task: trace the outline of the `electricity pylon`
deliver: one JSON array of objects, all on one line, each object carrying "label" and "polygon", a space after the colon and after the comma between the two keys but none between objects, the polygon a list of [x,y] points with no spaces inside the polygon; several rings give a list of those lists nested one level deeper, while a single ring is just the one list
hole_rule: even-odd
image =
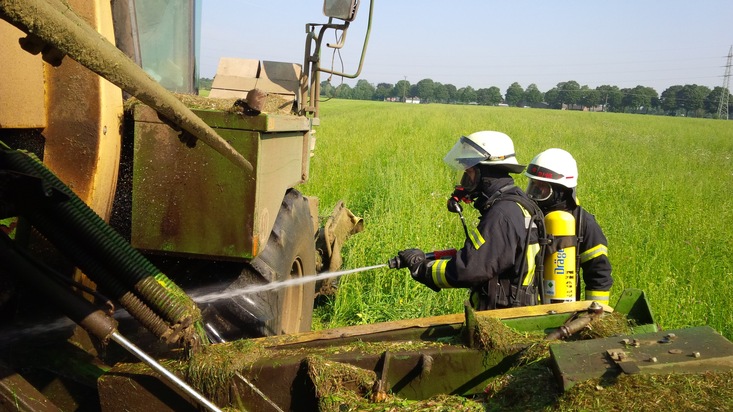
[{"label": "electricity pylon", "polygon": [[729,50],[723,84],[723,89],[721,94],[719,106],[718,111],[718,118],[728,120],[729,112],[729,101],[730,91],[729,87],[730,83],[731,69],[733,58],[733,45]]}]

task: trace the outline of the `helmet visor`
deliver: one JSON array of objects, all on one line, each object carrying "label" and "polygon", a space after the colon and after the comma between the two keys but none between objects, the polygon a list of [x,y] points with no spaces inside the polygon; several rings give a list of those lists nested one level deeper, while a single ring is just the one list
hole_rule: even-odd
[{"label": "helmet visor", "polygon": [[489,153],[479,146],[477,145],[467,138],[462,136],[459,140],[444,158],[443,161],[455,170],[463,171],[489,158]]},{"label": "helmet visor", "polygon": [[549,182],[530,179],[529,183],[527,187],[526,193],[529,198],[537,202],[541,202],[547,200],[552,196],[553,192],[552,186]]}]

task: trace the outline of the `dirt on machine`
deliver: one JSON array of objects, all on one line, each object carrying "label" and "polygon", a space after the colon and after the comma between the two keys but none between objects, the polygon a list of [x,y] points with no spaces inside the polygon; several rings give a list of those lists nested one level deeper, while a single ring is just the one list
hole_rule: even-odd
[{"label": "dirt on machine", "polygon": [[[306,23],[305,52],[299,63],[265,61],[252,56],[221,58],[209,97],[197,95],[199,1],[0,0],[0,195],[0,411],[365,410],[480,410],[512,404],[518,411],[554,407],[560,396],[595,381],[600,386],[626,377],[708,373],[731,374],[732,344],[708,327],[661,331],[642,290],[627,289],[614,307],[581,300],[475,313],[467,303],[464,313],[316,331],[310,331],[315,296],[337,290],[332,280],[346,273],[404,266],[398,257],[369,267],[342,271],[341,250],[349,237],[363,230],[363,221],[340,201],[321,219],[318,198],[303,195],[297,188],[309,179],[311,156],[326,155],[313,151],[319,118],[320,73],[353,78],[360,74],[371,28],[373,1],[361,8],[359,0],[324,0],[325,23]],[[353,74],[321,65],[322,53],[342,50],[351,22],[368,12],[360,62]],[[427,259],[448,258],[458,253],[452,249],[427,253]],[[335,32],[336,43],[323,41]]]},{"label": "dirt on machine", "polygon": [[[362,230],[362,221],[339,201],[330,215],[320,220],[318,198],[302,195],[297,187],[308,180],[318,117],[320,59],[323,34],[333,31],[343,36],[357,13],[358,1],[326,1],[322,7],[329,22],[308,24],[305,55],[299,64],[244,58],[222,58],[209,98],[197,97],[199,2],[121,0],[112,2],[40,0],[0,2],[0,41],[5,59],[0,86],[0,220],[2,251],[0,314],[8,331],[3,369],[27,369],[22,356],[9,355],[24,345],[29,330],[48,331],[98,357],[111,340],[126,348],[143,347],[142,353],[166,353],[178,347],[192,354],[215,339],[232,340],[310,330],[316,282],[300,282],[294,286],[228,298],[200,305],[190,298],[191,291],[224,291],[306,277],[341,268],[341,247],[349,236]],[[84,328],[56,327],[64,314]],[[72,401],[61,409],[76,409]],[[56,370],[47,379],[60,379]]]}]

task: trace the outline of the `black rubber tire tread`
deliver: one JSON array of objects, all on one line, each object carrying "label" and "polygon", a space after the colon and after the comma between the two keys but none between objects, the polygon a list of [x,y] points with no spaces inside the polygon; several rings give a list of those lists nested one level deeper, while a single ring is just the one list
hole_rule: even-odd
[{"label": "black rubber tire tread", "polygon": [[243,268],[237,270],[236,277],[224,290],[235,292],[234,296],[207,305],[203,310],[204,319],[225,340],[293,333],[310,330],[315,296],[315,282],[296,286],[301,292],[294,295],[285,288],[241,295],[236,292],[254,285],[266,284],[275,281],[289,280],[295,261],[303,276],[316,274],[316,263],[315,232],[307,199],[293,188],[286,192],[268,241],[263,250]]},{"label": "black rubber tire tread", "polygon": [[[293,266],[297,259],[300,263],[303,276],[311,276],[316,274],[316,258],[315,241],[316,233],[314,229],[307,199],[295,189],[291,189],[285,194],[282,204],[266,246],[250,263],[252,267],[266,279],[270,281],[284,281],[290,279]],[[302,300],[298,299],[300,303],[293,301],[285,301],[286,290],[280,289],[274,291],[277,295],[277,304],[271,306],[273,311],[271,319],[266,321],[266,329],[277,334],[307,331],[311,330],[313,306],[315,297],[315,283],[308,283],[298,287],[303,287]],[[295,330],[289,330],[283,329],[283,314],[293,310],[301,312],[300,320]]]}]

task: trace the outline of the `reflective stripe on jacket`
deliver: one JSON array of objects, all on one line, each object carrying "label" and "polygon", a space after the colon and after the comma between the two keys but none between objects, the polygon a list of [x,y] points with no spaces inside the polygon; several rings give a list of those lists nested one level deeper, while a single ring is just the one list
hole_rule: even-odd
[{"label": "reflective stripe on jacket", "polygon": [[[535,269],[535,256],[540,250],[536,226],[529,232],[528,227],[531,220],[527,211],[520,205],[513,201],[499,200],[483,212],[476,228],[470,231],[463,247],[453,259],[437,260],[427,263],[432,282],[439,288],[471,288],[472,295],[478,295],[479,299],[476,307],[480,308],[488,299],[487,291],[490,281],[497,282],[507,278],[512,286],[518,286],[532,281]],[[521,189],[515,187],[505,193],[525,196]],[[528,233],[530,237],[530,248],[526,247]],[[511,291],[504,291],[509,296]],[[522,273],[518,273],[521,267]]]},{"label": "reflective stripe on jacket", "polygon": [[610,296],[610,290],[613,284],[612,269],[608,255],[608,242],[600,226],[593,215],[583,208],[579,207],[572,211],[577,223],[580,219],[582,227],[578,228],[578,233],[583,237],[578,247],[579,262],[585,287],[585,300],[597,300],[607,304]]}]

